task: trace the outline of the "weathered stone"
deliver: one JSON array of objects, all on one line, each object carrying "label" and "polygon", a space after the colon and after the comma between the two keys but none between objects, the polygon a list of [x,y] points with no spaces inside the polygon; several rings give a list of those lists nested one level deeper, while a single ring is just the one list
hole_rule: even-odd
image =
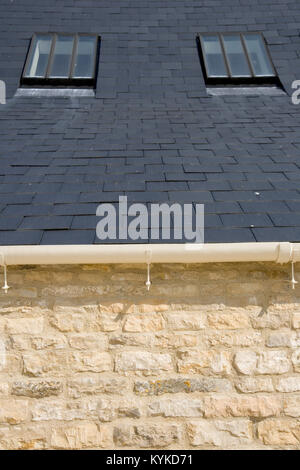
[{"label": "weathered stone", "polygon": [[169,310],[170,309],[169,305],[165,304],[131,304],[125,308],[125,313],[131,314],[144,313],[164,312]]},{"label": "weathered stone", "polygon": [[119,425],[114,428],[114,441],[117,446],[124,447],[135,447],[149,448],[164,447],[178,443],[181,436],[180,426],[177,424],[164,424],[166,423],[154,424],[148,421],[148,423],[132,426],[125,424]]},{"label": "weathered stone", "polygon": [[235,395],[214,395],[210,396],[204,397],[204,414],[206,418],[216,417],[218,418],[225,417],[262,417],[276,416],[280,414],[282,406],[280,397],[255,395],[257,396]]},{"label": "weathered stone", "polygon": [[187,430],[188,435],[191,445],[196,446],[211,446],[218,447],[223,449],[228,448],[233,448],[241,445],[250,443],[252,440],[252,428],[251,421],[246,419],[218,421],[220,420],[209,421],[201,419],[202,420],[192,421],[188,423]]},{"label": "weathered stone", "polygon": [[201,392],[217,392],[230,391],[232,390],[232,386],[229,380],[208,377],[196,378],[185,378],[180,377],[176,378],[173,378],[150,381],[136,381],[134,385],[134,392],[140,395],[159,395],[165,393],[176,393],[185,392],[189,393],[198,391]]},{"label": "weathered stone", "polygon": [[5,300],[7,297],[6,295],[4,299],[3,296],[0,300],[0,319],[2,314],[3,315],[7,316],[2,318],[3,321],[4,319],[3,328],[6,324],[6,320],[11,317],[14,318],[18,317],[21,318],[25,318],[40,317],[46,314],[49,315],[50,311],[47,307],[45,302],[42,301],[41,303],[38,302],[31,306],[31,302],[25,301],[21,299],[14,298],[13,302],[6,302]]},{"label": "weathered stone", "polygon": [[5,343],[4,339],[0,338],[0,371],[4,369],[6,365],[6,350]]},{"label": "weathered stone", "polygon": [[109,313],[118,314],[125,313],[125,307],[123,303],[117,302],[118,303],[113,303],[107,304],[105,305],[101,304],[98,306],[100,313]]},{"label": "weathered stone", "polygon": [[29,413],[28,400],[4,399],[0,399],[0,424],[19,424],[26,421],[28,418]]},{"label": "weathered stone", "polygon": [[116,273],[111,275],[111,280],[114,281],[134,281],[139,282],[143,279],[141,273],[119,272],[121,273]]},{"label": "weathered stone", "polygon": [[259,314],[255,314],[251,315],[252,323],[253,328],[257,328],[259,329],[264,328],[277,329],[290,326],[290,313],[285,308],[280,305],[274,305],[270,307],[265,311],[263,309]]},{"label": "weathered stone", "polygon": [[32,348],[32,337],[28,335],[21,334],[19,335],[11,335],[10,338],[10,343],[12,348],[16,350],[27,350]]},{"label": "weathered stone", "polygon": [[[46,272],[42,270],[37,266],[36,267],[32,266],[31,265],[31,270],[29,270],[23,273],[23,282],[26,281],[30,281],[30,283],[34,283],[38,282],[38,284],[43,283],[43,284],[47,283],[51,284],[52,278],[51,274],[50,272]],[[17,282],[20,283],[21,285],[21,282]]]},{"label": "weathered stone", "polygon": [[32,337],[31,341],[32,345],[32,348],[37,350],[48,349],[65,349],[67,345],[67,340],[65,336],[61,334],[58,334],[54,335],[48,335],[38,336]]},{"label": "weathered stone", "polygon": [[260,282],[253,282],[252,283],[250,279],[247,279],[247,282],[237,282],[231,283],[227,285],[227,295],[233,296],[234,297],[241,298],[242,295],[246,299],[253,298],[253,296],[257,296],[259,294],[264,294],[265,290],[265,286],[264,283]]},{"label": "weathered stone", "polygon": [[55,428],[52,430],[50,442],[52,447],[55,449],[72,449],[93,448],[97,448],[102,446],[102,438],[101,433],[97,425],[93,423],[83,423],[72,426],[63,428]]},{"label": "weathered stone", "polygon": [[41,400],[32,405],[31,413],[32,415],[32,421],[50,421],[54,420],[61,421],[68,421],[84,419],[89,417],[89,413],[81,404],[80,408],[77,404],[66,403],[62,401],[55,400],[49,401]]},{"label": "weathered stone", "polygon": [[133,400],[129,398],[120,398],[120,400],[116,400],[111,397],[102,397],[100,398],[96,397],[92,397],[89,399],[81,402],[81,408],[85,413],[87,417],[96,418],[103,422],[109,422],[119,417],[140,418],[142,415],[141,409],[139,403],[136,399]]},{"label": "weathered stone", "polygon": [[[161,282],[162,283],[153,283],[151,288],[152,292],[155,297],[163,297],[175,299],[177,298],[181,299],[182,298],[194,298],[200,295],[199,284],[190,282],[188,283],[177,283],[176,286]],[[209,289],[212,289],[212,286],[207,284],[203,290],[208,293]]]},{"label": "weathered stone", "polygon": [[38,293],[38,292],[37,288],[33,287],[29,287],[27,288],[16,288],[12,290],[9,290],[6,295],[7,295],[8,299],[9,297],[13,298],[14,304],[15,302],[15,298],[24,298],[33,299],[37,297]]},{"label": "weathered stone", "polygon": [[2,359],[2,367],[0,379],[0,381],[3,376],[5,381],[5,377],[4,375],[5,373],[14,376],[22,372],[22,362],[21,357],[17,354],[14,353],[7,350],[5,356],[5,364],[3,358]]},{"label": "weathered stone", "polygon": [[121,315],[119,314],[111,313],[101,313],[98,320],[101,331],[108,332],[116,331],[116,330],[120,328],[121,324]]},{"label": "weathered stone", "polygon": [[161,330],[165,328],[165,321],[160,313],[148,313],[146,314],[140,314],[130,315],[126,317],[123,327],[124,332],[142,332],[157,331]]},{"label": "weathered stone", "polygon": [[69,282],[73,279],[74,273],[72,272],[55,271],[51,273],[51,275],[53,279],[53,281],[60,284],[61,283],[71,283]]},{"label": "weathered stone", "polygon": [[284,414],[288,416],[293,417],[300,418],[300,396],[298,395],[296,396],[289,396],[284,398],[283,405]]},{"label": "weathered stone", "polygon": [[242,393],[247,393],[266,392],[270,392],[274,391],[273,382],[272,384],[272,379],[268,377],[244,377],[238,379],[235,384],[237,390]]},{"label": "weathered stone", "polygon": [[29,376],[38,377],[47,374],[64,375],[67,368],[68,361],[67,360],[66,353],[63,351],[38,351],[40,352],[35,352],[23,354],[22,358],[23,360],[23,373]]},{"label": "weathered stone", "polygon": [[256,370],[257,364],[257,355],[254,351],[250,350],[241,350],[236,353],[234,357],[234,361],[233,363],[238,372],[245,375],[250,375]]},{"label": "weathered stone", "polygon": [[37,271],[31,270],[24,273],[24,279],[27,281],[34,282],[38,281],[40,283],[50,283],[51,285],[52,277],[52,273],[48,272],[43,272],[40,270]]},{"label": "weathered stone", "polygon": [[295,372],[300,372],[300,349],[297,349],[292,355],[291,359],[292,361],[293,367]]},{"label": "weathered stone", "polygon": [[[83,400],[80,402],[69,402],[67,403],[61,400],[59,401],[42,401],[35,403],[32,407],[32,421],[50,421],[54,420],[61,421],[69,421],[87,419],[97,419],[103,422],[111,421],[118,416],[118,408],[116,404],[114,406],[110,399],[94,397],[92,398]],[[123,409],[127,407],[124,404]],[[132,409],[137,407],[131,406]],[[129,406],[126,408],[129,410]]]},{"label": "weathered stone", "polygon": [[128,393],[128,384],[126,379],[117,376],[113,377],[107,377],[97,376],[85,376],[75,377],[69,381],[67,385],[68,395],[73,398],[79,398],[83,395],[96,395],[102,393],[111,394],[115,394],[119,395]]},{"label": "weathered stone", "polygon": [[20,396],[26,396],[34,398],[42,398],[50,396],[55,396],[59,395],[62,391],[63,387],[61,381],[51,380],[53,381],[47,380],[42,381],[22,381],[14,382],[12,386],[12,394]]},{"label": "weathered stone", "polygon": [[264,444],[270,445],[283,446],[290,445],[294,445],[298,446],[300,442],[300,420],[290,419],[285,419],[279,418],[277,419],[268,419],[263,421],[258,424],[258,436]]},{"label": "weathered stone", "polygon": [[3,396],[7,396],[9,394],[9,390],[10,388],[8,383],[6,382],[0,382],[0,394],[1,398]]},{"label": "weathered stone", "polygon": [[11,344],[14,349],[23,350],[32,349],[39,350],[51,348],[52,349],[62,349],[66,348],[67,344],[67,340],[64,335],[61,334],[37,336],[30,336],[22,334],[17,334],[19,335],[14,335],[10,336]]},{"label": "weathered stone", "polygon": [[110,398],[102,397],[101,398],[95,397],[91,397],[90,399],[82,401],[81,405],[82,411],[86,417],[95,418],[103,422],[107,422],[111,421],[117,417],[117,403],[113,402]]},{"label": "weathered stone", "polygon": [[10,427],[6,425],[4,428],[0,428],[0,449],[3,450],[41,450],[46,448],[47,444],[47,433],[46,429],[40,427],[35,424],[34,426],[29,425],[15,426]]},{"label": "weathered stone", "polygon": [[148,412],[149,416],[177,417],[199,417],[203,416],[203,403],[201,399],[170,398],[153,402],[148,405]]},{"label": "weathered stone", "polygon": [[[100,327],[98,313],[94,312],[85,312],[83,306],[77,309],[73,308],[69,311],[63,307],[59,307],[59,312],[54,314],[50,320],[52,325],[60,331],[63,332],[76,332],[80,333],[85,332],[92,332],[99,331]],[[57,312],[58,308],[54,311]]]},{"label": "weathered stone", "polygon": [[20,317],[16,318],[6,318],[6,329],[9,334],[26,334],[37,335],[43,332],[44,325],[44,321],[43,317]]},{"label": "weathered stone", "polygon": [[221,345],[228,347],[232,347],[236,346],[247,347],[255,345],[258,345],[262,343],[262,336],[260,332],[248,330],[244,331],[226,331],[216,331],[210,332],[205,335],[205,339],[207,343],[208,347],[216,346]]},{"label": "weathered stone", "polygon": [[96,286],[88,285],[73,284],[63,285],[54,284],[41,289],[40,293],[43,297],[47,297],[58,298],[64,300],[68,298],[71,299],[83,297],[96,296],[101,296],[111,290],[109,285],[106,285],[106,289],[102,286],[94,285]]},{"label": "weathered stone", "polygon": [[124,345],[128,346],[143,347],[141,348],[147,347],[151,348],[153,345],[154,339],[153,341],[153,336],[150,334],[130,334],[126,333],[128,334],[113,334],[109,339],[109,345],[119,347]]},{"label": "weathered stone", "polygon": [[81,350],[82,349],[96,349],[99,351],[103,351],[107,349],[108,343],[107,338],[104,334],[100,333],[91,333],[89,334],[75,334],[69,337],[69,343],[72,348]]},{"label": "weathered stone", "polygon": [[180,312],[178,313],[169,313],[167,316],[168,325],[171,330],[187,330],[191,331],[196,330],[203,330],[206,326],[206,319],[204,314],[199,312],[200,313],[194,312]]},{"label": "weathered stone", "polygon": [[[53,402],[54,401],[45,401],[45,400],[37,402],[32,406],[32,421],[50,421],[54,420],[61,421],[69,421],[87,419],[97,419],[103,422],[111,421],[117,417],[118,413],[118,408],[117,403],[113,404],[112,400],[105,398],[93,397],[76,402],[69,401],[67,403],[62,400]],[[137,409],[134,405],[129,405],[127,409]],[[124,404],[122,408],[126,408],[126,404]]]},{"label": "weathered stone", "polygon": [[250,375],[254,373],[261,374],[282,374],[288,372],[290,368],[290,361],[286,352],[278,350],[274,351],[263,351],[257,352],[250,350],[242,350],[237,352],[234,358],[234,365],[237,370],[242,374],[246,375]]},{"label": "weathered stone", "polygon": [[104,352],[99,352],[96,350],[92,351],[88,350],[89,351],[75,351],[71,354],[70,363],[70,368],[77,372],[101,372],[108,371],[112,369],[112,361],[111,357],[108,353]]},{"label": "weathered stone", "polygon": [[129,351],[117,354],[115,364],[115,370],[118,372],[140,372],[146,375],[149,375],[153,373],[158,373],[164,371],[169,371],[173,370],[173,366],[170,354],[152,353],[144,351]]},{"label": "weathered stone", "polygon": [[294,314],[293,312],[292,321],[292,325],[294,329],[300,329],[300,312],[295,312]]},{"label": "weathered stone", "polygon": [[272,333],[269,335],[266,341],[266,345],[269,347],[286,347],[295,348],[300,346],[300,334],[289,330],[285,331],[280,331]]},{"label": "weathered stone", "polygon": [[178,371],[181,373],[194,373],[207,374],[211,375],[214,374],[227,375],[231,373],[230,353],[226,351],[202,351],[188,350],[180,354],[180,358],[178,361]]},{"label": "weathered stone", "polygon": [[122,406],[118,408],[118,414],[120,417],[124,417],[133,418],[137,419],[141,417],[141,412],[139,408],[132,406],[133,407],[127,406]]},{"label": "weathered stone", "polygon": [[197,341],[198,339],[196,335],[190,334],[181,333],[177,334],[172,332],[173,333],[162,333],[154,335],[154,346],[159,348],[166,349],[175,349],[185,347],[192,347],[197,346]]},{"label": "weathered stone", "polygon": [[226,312],[219,312],[209,313],[207,319],[208,317],[208,323],[209,327],[219,329],[234,329],[251,328],[250,320],[248,312],[245,312],[241,309],[230,309],[228,308]]},{"label": "weathered stone", "polygon": [[283,351],[275,350],[277,351],[264,351],[259,353],[258,358],[257,368],[256,370],[258,374],[282,374],[288,372],[290,368],[290,361],[287,352]]},{"label": "weathered stone", "polygon": [[293,376],[291,377],[287,377],[281,378],[278,382],[276,386],[276,390],[281,392],[285,392],[289,393],[294,392],[299,392],[300,390],[300,377]]}]

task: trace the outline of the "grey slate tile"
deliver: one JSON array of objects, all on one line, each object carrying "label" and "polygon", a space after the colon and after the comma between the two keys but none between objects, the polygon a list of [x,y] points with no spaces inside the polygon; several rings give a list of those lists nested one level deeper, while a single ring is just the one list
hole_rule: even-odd
[{"label": "grey slate tile", "polygon": [[[240,201],[240,205],[242,209],[245,213],[268,213],[268,214],[284,212],[288,212],[288,207],[290,203],[286,203],[282,201],[271,201],[273,202],[257,201],[250,202],[244,201]],[[298,207],[300,208],[300,201]]]},{"label": "grey slate tile", "polygon": [[53,206],[49,204],[40,205],[28,204],[23,204],[15,205],[17,204],[12,204],[6,206],[1,215],[6,217],[7,215],[8,217],[15,216],[28,216],[49,215],[54,212],[53,211]]},{"label": "grey slate tile", "polygon": [[20,231],[13,230],[15,231],[0,231],[0,245],[36,245],[40,244],[41,239],[43,235],[43,230],[30,230]]},{"label": "grey slate tile", "polygon": [[268,216],[264,214],[222,214],[220,217],[225,227],[264,227],[273,226],[272,222]]},{"label": "grey slate tile", "polygon": [[16,230],[20,225],[22,221],[22,216],[15,217],[11,216],[4,216],[2,215],[0,219],[0,231],[3,230],[3,231]]},{"label": "grey slate tile", "polygon": [[259,228],[253,229],[253,233],[257,242],[298,242],[300,235],[300,227],[275,227],[271,228]]},{"label": "grey slate tile", "polygon": [[169,200],[173,202],[186,203],[196,203],[203,204],[207,202],[213,202],[213,198],[211,193],[208,191],[170,191],[169,194]]},{"label": "grey slate tile", "polygon": [[295,212],[291,213],[281,213],[271,214],[270,216],[275,226],[282,227],[300,227],[300,212]]},{"label": "grey slate tile", "polygon": [[50,204],[52,205],[58,203],[56,204],[63,203],[74,203],[78,201],[80,196],[80,193],[48,193],[44,194],[38,194],[34,196],[33,201],[34,204]]},{"label": "grey slate tile", "polygon": [[73,216],[50,216],[46,217],[34,216],[29,216],[24,218],[20,226],[20,230],[30,229],[31,230],[38,229],[45,230],[53,229],[51,230],[58,229],[66,229],[70,228],[72,222]]},{"label": "grey slate tile", "polygon": [[[296,212],[300,212],[300,201],[285,201],[285,203],[289,208],[291,211]],[[285,212],[283,211],[285,210],[281,211],[279,212]]]},{"label": "grey slate tile", "polygon": [[57,245],[88,244],[86,245],[93,243],[95,235],[95,231],[93,230],[45,230],[41,242],[42,245]]},{"label": "grey slate tile", "polygon": [[205,214],[210,213],[222,214],[223,213],[227,214],[241,213],[241,209],[240,205],[236,202],[206,202],[205,204],[204,211],[205,209]]},{"label": "grey slate tile", "polygon": [[217,227],[219,228],[211,228],[205,229],[205,243],[235,243],[254,242],[256,241],[250,229],[242,228],[223,228]]},{"label": "grey slate tile", "polygon": [[98,204],[81,204],[79,203],[75,204],[69,203],[71,204],[55,204],[53,207],[53,215],[76,215],[91,214],[95,215]]},{"label": "grey slate tile", "polygon": [[78,215],[73,218],[72,227],[72,229],[81,230],[93,229],[96,230],[97,223],[99,222],[100,218],[95,215]]}]

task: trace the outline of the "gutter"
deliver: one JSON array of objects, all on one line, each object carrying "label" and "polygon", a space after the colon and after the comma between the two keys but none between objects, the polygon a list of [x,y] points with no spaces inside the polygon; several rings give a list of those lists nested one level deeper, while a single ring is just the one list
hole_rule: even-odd
[{"label": "gutter", "polygon": [[249,243],[183,244],[127,244],[71,245],[0,246],[0,265],[4,266],[17,265],[38,265],[71,264],[139,263],[143,264],[162,263],[200,263],[247,262],[259,262],[294,263],[300,261],[300,243],[280,242],[253,242]]},{"label": "gutter", "polygon": [[300,261],[300,243],[280,242],[274,242],[266,243],[254,242],[252,243],[204,244],[142,244],[88,245],[69,245],[5,246],[0,247],[0,264],[4,269],[4,283],[2,288],[6,294],[10,287],[7,281],[7,266],[14,265],[38,265],[71,264],[139,263],[147,265],[147,279],[145,284],[149,292],[151,285],[150,267],[152,263],[192,263],[257,262],[291,263],[292,270],[291,279],[292,289],[298,283],[295,279],[294,272],[294,263]]}]

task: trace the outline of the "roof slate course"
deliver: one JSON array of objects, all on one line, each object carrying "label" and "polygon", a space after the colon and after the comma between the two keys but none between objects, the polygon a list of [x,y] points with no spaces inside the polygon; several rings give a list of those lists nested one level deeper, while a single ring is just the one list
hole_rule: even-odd
[{"label": "roof slate course", "polygon": [[[0,245],[97,243],[95,208],[102,202],[117,202],[119,195],[127,195],[129,202],[153,203],[158,202],[205,203],[205,241],[214,243],[259,241],[300,241],[300,107],[291,103],[292,82],[300,78],[300,12],[298,0],[144,0],[55,0],[50,3],[45,0],[0,0],[0,79],[6,82],[7,102],[0,106]],[[76,32],[92,32],[102,35],[97,85],[94,97],[16,96],[31,35],[37,31]],[[267,94],[209,96],[204,83],[196,45],[196,34],[201,31],[263,31],[285,93],[274,96]]]}]

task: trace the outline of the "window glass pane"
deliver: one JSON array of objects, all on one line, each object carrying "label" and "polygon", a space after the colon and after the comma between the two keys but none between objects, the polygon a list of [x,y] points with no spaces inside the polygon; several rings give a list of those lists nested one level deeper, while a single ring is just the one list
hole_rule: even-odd
[{"label": "window glass pane", "polygon": [[206,61],[207,75],[210,77],[228,77],[227,72],[222,51],[218,36],[206,35],[202,35],[203,47],[203,51]]},{"label": "window glass pane", "polygon": [[37,78],[44,77],[46,72],[50,50],[51,48],[52,36],[41,35],[37,35],[34,39],[34,43],[32,48],[30,57],[28,65],[25,74],[26,78],[27,77]]},{"label": "window glass pane", "polygon": [[72,55],[74,38],[70,36],[57,36],[57,38],[54,50],[54,56],[50,74],[50,78],[68,78],[69,76],[70,66]]},{"label": "window glass pane", "polygon": [[75,62],[75,67],[73,77],[78,78],[92,78],[94,73],[94,58],[96,42],[95,36],[79,36],[78,41],[77,52]]},{"label": "window glass pane", "polygon": [[245,34],[244,37],[246,45],[251,62],[254,72],[256,76],[273,76],[275,75],[268,56],[266,50],[266,49],[261,36],[253,34]]},{"label": "window glass pane", "polygon": [[223,38],[224,46],[227,56],[232,76],[237,77],[251,77],[251,73],[249,68],[243,47],[239,35],[224,35]]}]

